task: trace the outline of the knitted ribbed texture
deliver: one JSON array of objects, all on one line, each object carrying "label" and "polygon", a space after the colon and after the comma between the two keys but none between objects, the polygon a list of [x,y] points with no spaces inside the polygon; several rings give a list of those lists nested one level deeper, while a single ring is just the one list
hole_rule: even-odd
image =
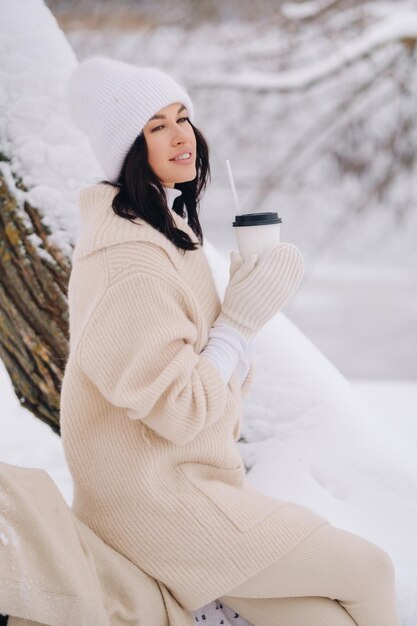
[{"label": "knitted ribbed texture", "polygon": [[389,557],[381,548],[359,536],[326,523],[312,533],[281,559],[247,581],[220,599],[255,623],[270,626],[281,624],[292,626],[316,625],[331,626],[353,626],[357,624],[365,626],[401,626],[396,599],[393,563]]},{"label": "knitted ribbed texture", "polygon": [[356,626],[358,625],[338,603],[327,598],[321,597],[296,597],[272,598],[252,598],[224,597],[222,601],[255,625],[270,626]]},{"label": "knitted ribbed texture", "polygon": [[[212,274],[203,250],[180,252],[167,238],[138,218],[136,225],[114,214],[110,204],[115,191],[104,185],[95,185],[80,194],[83,228],[74,253],[69,289],[70,351],[61,392],[61,424],[64,449],[74,482],[74,512],[106,542],[139,566],[143,571],[165,584],[188,610],[198,609],[276,560],[324,521],[309,510],[259,494],[246,479],[244,467],[235,444],[239,432],[242,407],[240,384],[235,372],[226,387],[217,368],[201,354],[221,307]],[[178,227],[197,240],[185,220],[175,215]]]},{"label": "knitted ribbed texture", "polygon": [[193,120],[193,107],[191,99],[184,89],[169,76],[157,68],[149,67],[139,67],[97,55],[79,63],[71,75],[67,87],[70,113],[75,124],[87,134],[93,150],[109,180],[115,181],[119,174],[125,157],[129,149],[149,119],[162,108],[176,102],[185,104],[189,118]]},{"label": "knitted ribbed texture", "polygon": [[276,314],[298,288],[302,280],[304,268],[300,252],[293,244],[283,243],[266,251],[258,259],[250,259],[244,262],[231,278],[226,289],[222,310],[215,325],[227,323],[232,325],[249,339],[258,333],[264,324]]}]

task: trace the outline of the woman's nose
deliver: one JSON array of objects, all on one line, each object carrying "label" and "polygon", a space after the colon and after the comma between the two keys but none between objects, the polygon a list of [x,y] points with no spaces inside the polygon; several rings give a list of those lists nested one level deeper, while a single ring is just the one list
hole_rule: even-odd
[{"label": "woman's nose", "polygon": [[177,128],[173,135],[172,139],[173,143],[177,144],[186,142],[187,137],[186,132],[182,129],[181,128]]}]

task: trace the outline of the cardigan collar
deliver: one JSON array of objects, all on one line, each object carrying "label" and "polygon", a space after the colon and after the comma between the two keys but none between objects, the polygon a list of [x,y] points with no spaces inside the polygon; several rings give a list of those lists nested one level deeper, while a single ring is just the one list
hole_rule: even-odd
[{"label": "cardigan collar", "polygon": [[[153,243],[166,250],[175,264],[181,254],[178,248],[163,234],[139,217],[134,219],[134,223],[115,214],[112,208],[112,201],[117,192],[117,188],[104,184],[95,184],[84,188],[79,192],[78,199],[82,221],[81,234],[76,244],[73,255],[73,260],[86,256],[100,249],[128,241],[144,241]],[[187,220],[178,215],[172,208],[175,198],[182,194],[178,189],[164,188],[167,195],[167,202],[177,226],[189,235],[195,243],[199,243],[197,237],[188,224]]]}]

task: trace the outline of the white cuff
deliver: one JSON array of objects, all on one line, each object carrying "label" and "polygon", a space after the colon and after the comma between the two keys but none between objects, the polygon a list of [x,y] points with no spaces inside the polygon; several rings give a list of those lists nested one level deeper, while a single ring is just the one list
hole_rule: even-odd
[{"label": "white cuff", "polygon": [[211,361],[217,367],[226,385],[229,381],[239,360],[243,358],[248,348],[248,341],[245,336],[232,326],[227,324],[220,324],[211,328],[208,340],[206,347],[202,350],[201,355]]},{"label": "white cuff", "polygon": [[241,385],[242,386],[249,372],[255,351],[255,347],[254,338],[249,341],[248,347],[243,357],[239,360],[237,364],[236,371],[238,377]]}]

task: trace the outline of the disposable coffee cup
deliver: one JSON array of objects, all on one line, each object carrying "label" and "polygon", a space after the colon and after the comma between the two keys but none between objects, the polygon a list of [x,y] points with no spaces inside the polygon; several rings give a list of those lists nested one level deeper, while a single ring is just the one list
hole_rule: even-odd
[{"label": "disposable coffee cup", "polygon": [[280,225],[282,221],[276,212],[262,212],[260,213],[252,213],[236,215],[233,224],[236,234],[239,252],[244,260],[248,260],[254,252],[259,256],[267,248],[272,247],[280,243]]}]

